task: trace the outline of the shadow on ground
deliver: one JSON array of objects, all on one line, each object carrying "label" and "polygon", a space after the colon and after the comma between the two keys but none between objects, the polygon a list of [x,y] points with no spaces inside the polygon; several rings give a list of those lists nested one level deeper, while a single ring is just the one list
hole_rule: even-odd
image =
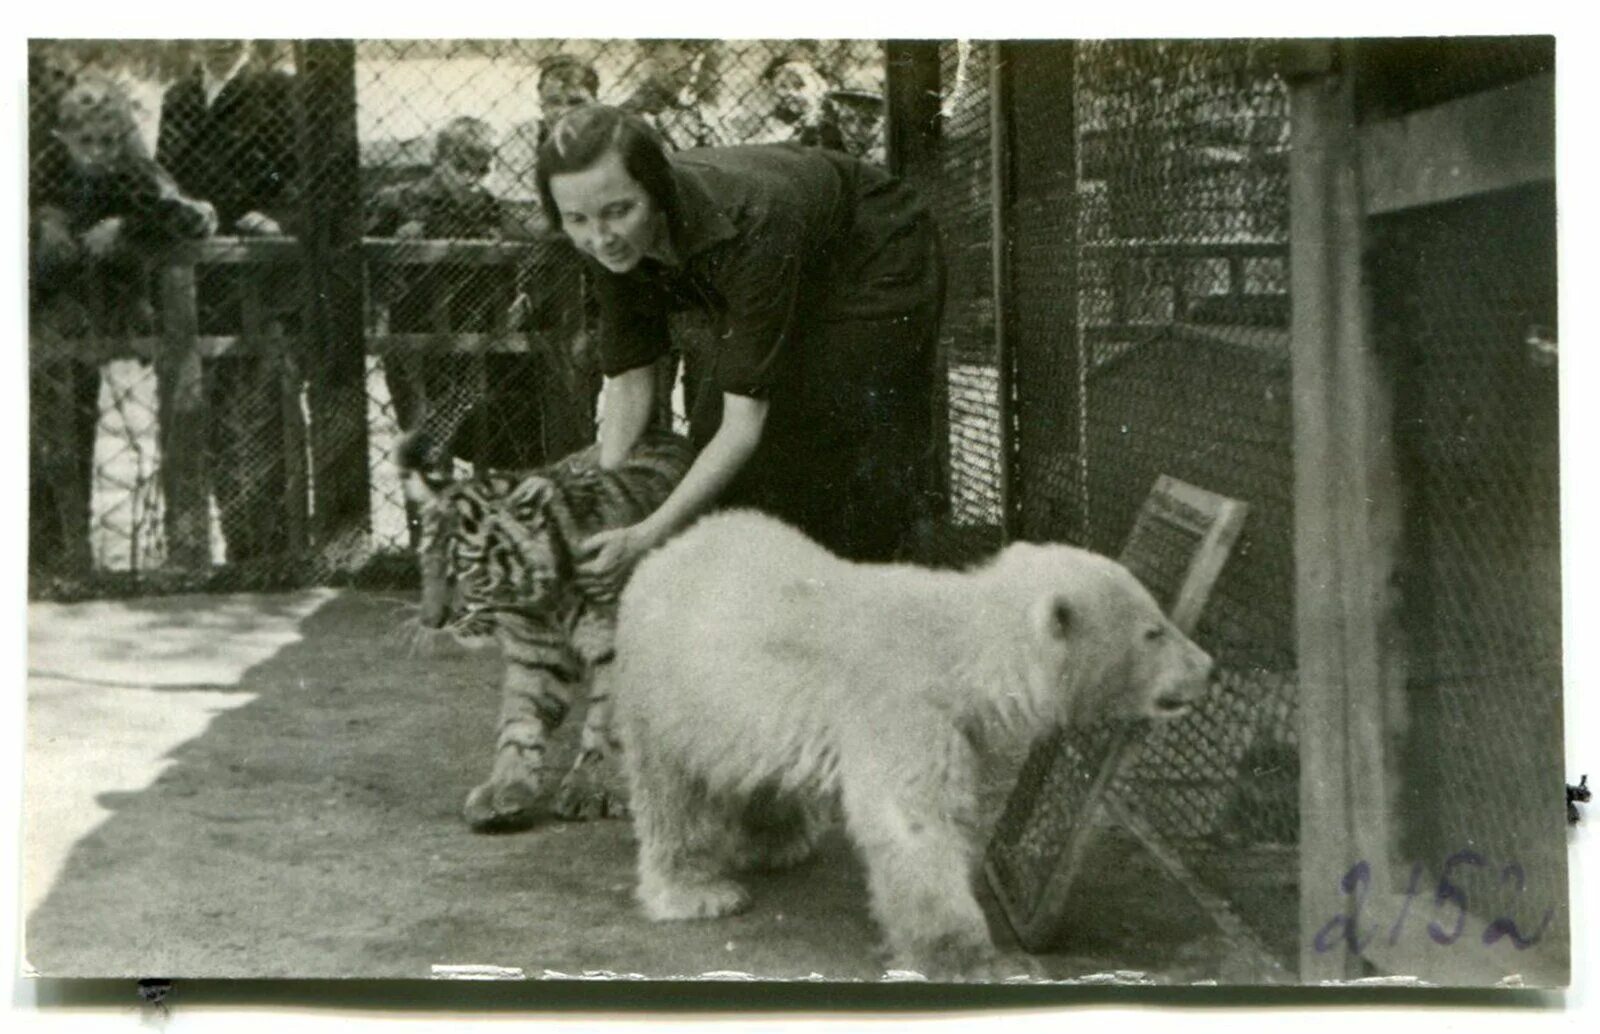
[{"label": "shadow on ground", "polygon": [[[833,835],[818,856],[795,871],[752,879],[755,907],[743,917],[663,926],[643,921],[632,902],[634,846],[627,823],[547,824],[521,834],[489,837],[470,834],[458,816],[460,800],[485,771],[496,716],[498,660],[493,651],[412,656],[395,644],[396,598],[353,592],[337,596],[302,622],[302,637],[248,670],[238,688],[256,699],[214,717],[204,733],[174,750],[171,764],[145,790],[100,796],[112,816],[76,843],[49,894],[28,920],[26,958],[40,974],[55,977],[428,977],[436,965],[517,966],[531,976],[605,971],[661,977],[734,971],[770,978],[876,979],[882,974],[860,869],[846,841]],[[1089,921],[1044,966],[1057,979],[1128,969],[1175,982],[1210,978],[1209,929],[1191,904],[1156,872],[1122,861],[1094,897],[1115,921]],[[561,746],[569,751],[582,717],[573,717]]]}]

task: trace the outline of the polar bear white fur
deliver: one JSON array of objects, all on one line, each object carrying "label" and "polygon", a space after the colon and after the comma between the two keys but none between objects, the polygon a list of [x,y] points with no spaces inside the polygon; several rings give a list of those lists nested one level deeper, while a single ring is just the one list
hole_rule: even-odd
[{"label": "polar bear white fur", "polygon": [[735,510],[708,517],[640,564],[622,598],[618,626],[615,701],[640,850],[638,897],[648,917],[659,920],[720,916],[745,908],[749,896],[729,874],[754,865],[782,866],[805,856],[814,841],[816,802],[836,799],[867,868],[872,911],[886,937],[890,965],[942,978],[992,975],[998,962],[972,884],[977,853],[976,777],[983,730],[997,726],[1031,738],[1058,724],[1111,715],[1163,718],[1183,713],[1205,689],[1212,660],[1166,619],[1155,601],[1124,567],[1104,557],[1064,545],[1011,544],[986,566],[963,572],[845,562],[773,517]]}]

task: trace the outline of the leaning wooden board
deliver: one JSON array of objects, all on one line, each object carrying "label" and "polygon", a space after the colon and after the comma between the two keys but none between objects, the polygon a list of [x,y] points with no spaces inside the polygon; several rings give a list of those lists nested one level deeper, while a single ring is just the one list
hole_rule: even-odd
[{"label": "leaning wooden board", "polygon": [[[1123,722],[1100,727],[1086,756],[1070,750],[1064,732],[1049,736],[1037,743],[1022,767],[988,850],[984,872],[1020,943],[1030,951],[1046,950],[1059,932],[1063,910],[1102,812],[1110,808],[1117,823],[1139,834],[1143,825],[1119,808],[1106,791],[1133,760],[1149,731],[1149,722]],[[1248,505],[1163,474],[1143,504],[1118,559],[1152,591],[1175,625],[1191,635],[1243,527]]]}]

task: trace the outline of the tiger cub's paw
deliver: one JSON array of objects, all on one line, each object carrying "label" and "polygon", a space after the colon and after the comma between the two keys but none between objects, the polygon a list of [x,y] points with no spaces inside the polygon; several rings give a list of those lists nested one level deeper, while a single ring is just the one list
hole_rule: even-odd
[{"label": "tiger cub's paw", "polygon": [[486,833],[516,832],[528,829],[536,823],[539,814],[535,806],[536,796],[535,789],[522,781],[499,784],[490,781],[475,788],[468,794],[462,813],[473,832]]},{"label": "tiger cub's paw", "polygon": [[558,818],[570,821],[583,821],[605,818],[626,818],[629,814],[627,799],[619,792],[605,787],[597,780],[573,772],[561,785],[555,799],[553,809]]}]

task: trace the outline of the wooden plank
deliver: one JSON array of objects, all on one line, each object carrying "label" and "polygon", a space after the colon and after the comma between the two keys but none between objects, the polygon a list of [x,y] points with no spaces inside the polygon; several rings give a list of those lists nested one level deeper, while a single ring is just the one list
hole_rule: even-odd
[{"label": "wooden plank", "polygon": [[524,264],[552,254],[565,253],[570,246],[561,241],[541,242],[523,242],[476,240],[431,240],[366,238],[361,241],[362,256],[369,262],[403,265],[424,265],[495,266]]},{"label": "wooden plank", "polygon": [[306,346],[313,462],[313,539],[324,563],[340,567],[366,548],[370,514],[364,310],[365,265],[361,237],[363,219],[357,134],[354,43],[349,40],[308,40],[295,43],[297,111],[304,211],[300,238],[305,258]]},{"label": "wooden plank", "polygon": [[210,417],[202,373],[201,355],[197,348],[198,312],[194,266],[175,263],[162,268],[160,280],[164,330],[156,360],[158,407],[158,440],[161,452],[160,477],[164,498],[164,519],[170,568],[201,571],[210,565],[210,528],[207,439]]},{"label": "wooden plank", "polygon": [[1011,215],[1010,220],[1011,282],[1020,302],[1010,308],[1016,446],[1012,451],[1019,537],[1040,540],[1058,538],[1079,542],[1085,539],[1084,493],[1079,479],[1082,472],[1079,292],[1066,286],[1078,282],[1080,245],[1072,213],[1077,210],[1078,163],[1076,134],[1058,130],[1076,123],[1075,74],[1078,44],[1071,40],[1013,40],[1006,43],[1003,54],[1010,80]]},{"label": "wooden plank", "polygon": [[1171,498],[1209,516],[1208,524],[1168,616],[1184,634],[1192,635],[1219,576],[1238,539],[1248,512],[1248,504],[1198,488],[1164,474],[1159,478],[1154,493]]},{"label": "wooden plank", "polygon": [[454,333],[394,333],[366,338],[368,354],[379,355],[394,353],[459,353],[463,354],[504,353],[526,353],[536,350],[528,336],[521,334]]},{"label": "wooden plank", "polygon": [[[379,356],[394,353],[457,353],[474,355],[488,353],[527,353],[537,350],[537,345],[521,334],[445,333],[399,333],[369,336],[365,340],[366,354]],[[153,360],[163,349],[163,339],[154,337],[83,337],[56,341],[50,344],[50,354],[99,362],[132,357]],[[278,356],[299,346],[299,338],[286,334],[266,332],[257,336],[235,335],[195,335],[192,345],[203,359],[210,360],[252,356]]]},{"label": "wooden plank", "polygon": [[913,178],[926,174],[937,160],[941,131],[939,42],[934,40],[890,40],[885,45],[886,146],[888,166],[897,176]]},{"label": "wooden plank", "polygon": [[[1031,901],[1018,900],[1003,889],[1007,884],[997,871],[997,866],[1003,863],[991,851],[985,865],[985,874],[1020,944],[1032,953],[1046,951],[1056,942],[1061,932],[1061,919],[1082,864],[1108,802],[1108,791],[1114,778],[1130,763],[1147,736],[1147,723],[1129,721],[1116,728],[1084,795],[1085,806],[1060,849],[1048,876]],[[1069,764],[1069,758],[1058,752],[1049,762],[1054,765]],[[1055,744],[1048,744],[1043,749],[1051,749]]]},{"label": "wooden plank", "polygon": [[1503,87],[1487,90],[1399,117],[1366,124],[1360,132],[1361,173],[1365,212],[1371,216],[1537,182],[1555,180],[1555,103],[1553,74],[1545,73]]},{"label": "wooden plank", "polygon": [[[300,404],[301,379],[297,347],[266,314],[262,298],[263,291],[262,278],[269,266],[244,267],[241,271],[241,308],[244,343],[253,346],[262,341],[262,347],[250,349],[265,354],[263,361],[272,375],[269,382],[276,384],[280,411],[281,435],[280,447],[285,469],[281,517],[285,523],[290,555],[298,557],[305,552],[308,514],[305,429]],[[264,340],[273,338],[270,347]]]},{"label": "wooden plank", "polygon": [[1309,983],[1357,976],[1351,958],[1313,950],[1311,933],[1351,905],[1340,878],[1357,860],[1367,860],[1380,872],[1390,871],[1390,752],[1387,736],[1393,702],[1403,690],[1403,656],[1400,650],[1393,587],[1398,555],[1400,503],[1392,437],[1392,381],[1372,343],[1368,300],[1362,276],[1365,222],[1351,74],[1301,80],[1291,91],[1291,220],[1296,229],[1291,248],[1292,384],[1294,403],[1296,609],[1301,767],[1301,979]]},{"label": "wooden plank", "polygon": [[[1129,770],[1148,739],[1152,723],[1139,721],[1116,723],[1096,762],[1079,814],[1052,862],[1048,874],[1029,901],[1020,901],[1006,891],[1008,882],[1000,872],[1009,844],[991,843],[984,871],[1020,943],[1034,952],[1048,947],[1059,932],[1060,921],[1102,811],[1108,808],[1118,823],[1128,827],[1217,920],[1257,967],[1277,968],[1267,953],[1220,898],[1200,888],[1174,851],[1143,823],[1134,823],[1127,808],[1114,806],[1110,791],[1118,774]],[[1170,577],[1171,584],[1148,585],[1157,597],[1175,601],[1168,611],[1176,626],[1191,635],[1239,534],[1248,509],[1246,504],[1165,475],[1159,477],[1141,508],[1122,552],[1122,561],[1158,582]],[[1162,540],[1161,528],[1178,528],[1196,543],[1181,571],[1162,568],[1144,553]],[[1024,766],[1024,771],[1074,763],[1057,739],[1037,743]],[[1023,813],[1029,818],[1051,802],[1018,798],[1016,790],[1006,814]],[[1040,779],[1026,784],[1034,791],[1045,782]]]},{"label": "wooden plank", "polygon": [[1354,976],[1353,961],[1339,954],[1314,952],[1310,935],[1331,916],[1344,913],[1348,903],[1328,865],[1348,865],[1348,807],[1344,768],[1346,751],[1341,670],[1343,615],[1336,602],[1339,589],[1332,466],[1338,459],[1338,428],[1329,401],[1334,386],[1333,358],[1341,344],[1342,317],[1360,301],[1352,298],[1340,274],[1358,273],[1361,212],[1355,188],[1348,123],[1353,117],[1353,90],[1345,77],[1329,76],[1299,80],[1291,91],[1291,164],[1290,169],[1292,310],[1297,607],[1301,791],[1300,980],[1308,984]]},{"label": "wooden plank", "polygon": [[1015,287],[1012,279],[1011,256],[1014,243],[1014,202],[1012,158],[1011,81],[1009,55],[1003,43],[992,40],[989,63],[990,217],[990,256],[994,354],[997,373],[998,479],[1002,544],[1015,539],[1021,515],[1015,480],[1017,438],[1014,401],[1015,361],[1012,336],[1016,317]]},{"label": "wooden plank", "polygon": [[[560,242],[524,242],[477,240],[404,240],[366,237],[360,241],[360,254],[369,262],[414,265],[451,264],[475,266],[489,266],[525,263],[543,256],[565,252],[570,246]],[[236,265],[299,264],[304,260],[300,240],[288,237],[215,238],[171,244],[166,253],[166,260],[180,265]]]},{"label": "wooden plank", "polygon": [[1193,874],[1182,858],[1138,813],[1116,798],[1107,798],[1105,807],[1112,821],[1128,831],[1188,893],[1217,926],[1229,943],[1235,964],[1243,964],[1253,981],[1278,983],[1294,982],[1294,978],[1252,929],[1236,915],[1229,902]]},{"label": "wooden plank", "polygon": [[1086,259],[1165,258],[1195,259],[1218,258],[1283,257],[1290,251],[1287,240],[1242,237],[1234,240],[1196,240],[1153,238],[1128,238],[1104,241],[1089,241],[1080,245],[1080,253]]}]

